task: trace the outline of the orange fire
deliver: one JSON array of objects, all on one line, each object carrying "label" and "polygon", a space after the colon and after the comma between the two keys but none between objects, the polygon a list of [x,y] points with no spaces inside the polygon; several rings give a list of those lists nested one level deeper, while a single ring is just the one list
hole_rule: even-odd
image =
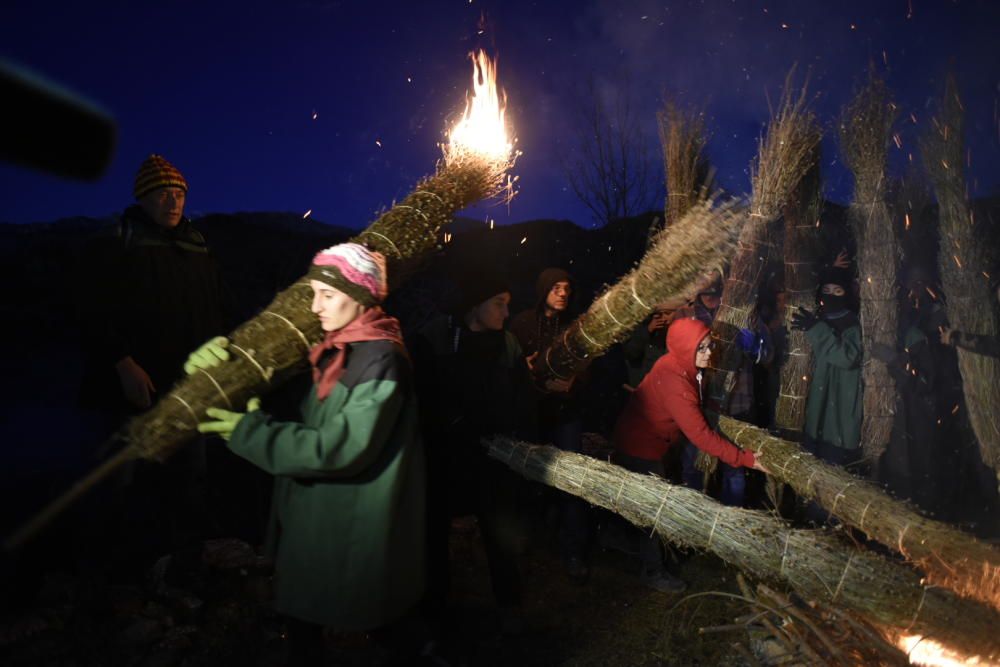
[{"label": "orange fire", "polygon": [[999,664],[989,659],[985,659],[978,656],[968,656],[935,641],[918,635],[900,635],[896,641],[897,647],[907,654],[910,664],[932,667],[958,667],[979,666],[983,667]]},{"label": "orange fire", "polygon": [[498,93],[496,63],[481,50],[474,54],[470,54],[473,64],[472,92],[468,98],[463,115],[448,132],[448,144],[444,147],[446,159],[471,153],[494,162],[505,163],[511,159],[514,145],[505,122],[506,99],[502,91]]}]

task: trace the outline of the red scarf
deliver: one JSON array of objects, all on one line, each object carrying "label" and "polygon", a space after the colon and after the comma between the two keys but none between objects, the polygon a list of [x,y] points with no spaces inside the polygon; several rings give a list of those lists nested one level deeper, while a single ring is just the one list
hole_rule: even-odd
[{"label": "red scarf", "polygon": [[[310,351],[309,356],[313,369],[313,380],[317,387],[317,397],[321,402],[328,396],[344,371],[346,345],[352,343],[379,340],[389,340],[403,348],[404,344],[398,320],[385,314],[378,306],[369,309],[362,315],[340,330],[327,332],[324,340]],[[328,350],[337,350],[329,361],[321,370],[319,363]]]}]

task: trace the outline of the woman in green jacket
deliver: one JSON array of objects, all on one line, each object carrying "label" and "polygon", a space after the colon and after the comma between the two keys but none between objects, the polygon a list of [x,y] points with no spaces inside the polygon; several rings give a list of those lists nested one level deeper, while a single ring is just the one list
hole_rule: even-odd
[{"label": "woman in green jacket", "polygon": [[[397,319],[387,316],[379,306],[387,291],[383,256],[357,244],[347,243],[331,247],[316,255],[308,275],[314,294],[312,308],[327,335],[310,353],[314,383],[301,405],[301,421],[280,422],[258,408],[259,402],[252,398],[245,414],[212,408],[206,413],[215,420],[201,424],[198,430],[227,438],[229,449],[276,477],[266,549],[275,562],[275,608],[300,623],[290,625],[308,638],[313,655],[319,650],[323,625],[342,631],[371,630],[396,621],[416,605],[424,590],[424,530],[425,466],[410,368]],[[185,368],[190,372],[228,360],[227,339],[217,337],[194,353]]]}]

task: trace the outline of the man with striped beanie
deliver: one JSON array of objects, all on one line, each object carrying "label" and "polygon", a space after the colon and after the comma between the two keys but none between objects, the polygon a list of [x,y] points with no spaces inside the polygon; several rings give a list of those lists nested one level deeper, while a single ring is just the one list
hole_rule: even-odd
[{"label": "man with striped beanie", "polygon": [[138,203],[154,222],[169,229],[175,228],[181,222],[188,187],[186,181],[180,171],[172,164],[160,155],[152,154],[141,165],[135,177],[133,193]]},{"label": "man with striped beanie", "polygon": [[[188,184],[180,171],[162,156],[152,155],[143,161],[134,180],[133,194],[136,202],[123,212],[116,226],[103,230],[80,256],[78,300],[85,371],[80,397],[81,406],[92,411],[93,432],[87,437],[95,447],[126,419],[151,407],[179,378],[188,353],[206,339],[226,331],[220,270],[204,239],[183,213]],[[107,540],[115,547],[108,559],[129,553],[127,566],[142,567],[151,559],[196,545],[205,511],[203,492],[205,469],[204,449],[198,444],[183,449],[165,465],[136,464],[133,487],[126,491],[128,514],[118,519],[118,533]]]}]

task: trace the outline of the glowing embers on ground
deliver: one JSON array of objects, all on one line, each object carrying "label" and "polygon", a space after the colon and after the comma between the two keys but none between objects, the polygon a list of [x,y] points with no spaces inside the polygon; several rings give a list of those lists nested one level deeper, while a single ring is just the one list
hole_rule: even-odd
[{"label": "glowing embers on ground", "polygon": [[506,125],[505,116],[506,102],[505,95],[497,90],[497,64],[481,50],[470,55],[473,62],[473,87],[462,116],[448,132],[448,143],[444,147],[446,161],[472,153],[479,157],[502,164],[511,160],[514,142]]},{"label": "glowing embers on ground", "polygon": [[895,641],[896,646],[906,654],[911,664],[932,667],[986,666],[1000,664],[990,659],[985,659],[978,656],[967,656],[958,651],[943,645],[931,639],[917,635],[899,635]]}]

